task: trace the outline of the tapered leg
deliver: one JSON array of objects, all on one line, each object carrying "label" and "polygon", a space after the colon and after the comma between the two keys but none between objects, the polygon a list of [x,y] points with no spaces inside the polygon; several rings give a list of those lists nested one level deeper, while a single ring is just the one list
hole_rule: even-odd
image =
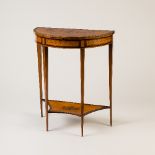
[{"label": "tapered leg", "polygon": [[46,116],[46,131],[48,131],[48,47],[43,46],[43,61],[44,75],[44,86],[45,98],[45,102]]},{"label": "tapered leg", "polygon": [[109,43],[109,94],[110,108],[110,124],[112,127],[112,70],[113,56],[112,50],[113,46],[112,42],[110,45]]},{"label": "tapered leg", "polygon": [[83,136],[83,128],[84,118],[83,114],[84,110],[84,65],[85,53],[85,49],[83,48],[80,49],[80,53],[81,67],[81,136]]},{"label": "tapered leg", "polygon": [[40,96],[40,103],[41,117],[43,117],[43,113],[42,102],[42,56],[41,45],[37,44],[37,48],[38,58],[38,68],[39,82]]}]

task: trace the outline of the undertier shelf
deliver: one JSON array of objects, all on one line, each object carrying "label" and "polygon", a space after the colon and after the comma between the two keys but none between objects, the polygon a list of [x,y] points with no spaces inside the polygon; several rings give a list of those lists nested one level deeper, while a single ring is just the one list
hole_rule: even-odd
[{"label": "undertier shelf", "polygon": [[[81,116],[81,103],[69,102],[64,101],[52,100],[48,100],[48,104],[50,108],[48,112],[51,113],[65,113],[74,115],[79,116]],[[110,107],[108,106],[100,105],[84,104],[84,111],[83,115],[86,115],[93,112],[104,109],[109,109]]]}]

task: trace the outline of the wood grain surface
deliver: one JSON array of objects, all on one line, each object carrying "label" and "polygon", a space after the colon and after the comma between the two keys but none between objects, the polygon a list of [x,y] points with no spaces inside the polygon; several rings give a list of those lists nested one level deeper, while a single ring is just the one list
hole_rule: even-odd
[{"label": "wood grain surface", "polygon": [[[81,116],[81,103],[70,102],[64,101],[53,100],[49,100],[48,103],[48,104],[50,108],[48,112],[51,113],[65,113],[74,115],[82,117]],[[108,106],[100,105],[86,104],[85,102],[84,107],[83,115],[86,115],[95,111],[105,109],[109,109],[110,107]]]},{"label": "wood grain surface", "polygon": [[95,39],[99,38],[108,37],[113,35],[114,31],[106,30],[96,30],[80,29],[63,28],[52,28],[42,27],[38,27],[34,29],[34,31],[36,35],[41,37],[54,39],[63,40],[80,40],[91,39]]}]

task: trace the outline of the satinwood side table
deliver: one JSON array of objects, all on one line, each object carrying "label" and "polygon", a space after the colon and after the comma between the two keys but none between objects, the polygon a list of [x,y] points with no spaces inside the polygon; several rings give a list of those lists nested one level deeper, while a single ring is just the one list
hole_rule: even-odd
[{"label": "satinwood side table", "polygon": [[[43,110],[42,105],[44,101],[45,103],[46,115],[46,129],[48,132],[48,114],[51,113],[63,113],[75,115],[81,117],[81,136],[83,136],[83,130],[84,116],[95,111],[105,109],[110,109],[110,124],[112,127],[112,57],[113,37],[114,31],[104,30],[96,30],[78,29],[54,28],[42,27],[38,27],[34,29],[34,30],[36,37],[37,48],[38,58],[38,72],[39,76],[40,98],[40,103],[41,115],[43,118]],[[81,103],[77,103],[65,101],[53,100],[49,100],[48,97],[48,47],[63,48],[70,48],[74,49],[75,48],[79,48],[80,50],[80,60],[81,80]],[[100,105],[86,104],[84,101],[84,68],[85,52],[85,48],[89,48],[101,46],[105,46],[103,45],[108,45],[109,47],[109,103],[110,101],[109,106],[104,105]],[[44,77],[44,85],[45,99],[43,99],[42,90],[43,90],[42,85],[42,77]],[[42,76],[42,65],[43,67],[43,71],[44,71]]]}]

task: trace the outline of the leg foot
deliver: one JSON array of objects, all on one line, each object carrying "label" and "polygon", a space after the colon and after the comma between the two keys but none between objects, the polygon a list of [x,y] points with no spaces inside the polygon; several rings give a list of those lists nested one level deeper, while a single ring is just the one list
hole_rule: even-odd
[{"label": "leg foot", "polygon": [[46,116],[46,131],[48,131],[48,47],[44,47],[43,45],[43,61],[44,67],[43,65],[44,71],[44,83],[45,97],[45,102]]}]

